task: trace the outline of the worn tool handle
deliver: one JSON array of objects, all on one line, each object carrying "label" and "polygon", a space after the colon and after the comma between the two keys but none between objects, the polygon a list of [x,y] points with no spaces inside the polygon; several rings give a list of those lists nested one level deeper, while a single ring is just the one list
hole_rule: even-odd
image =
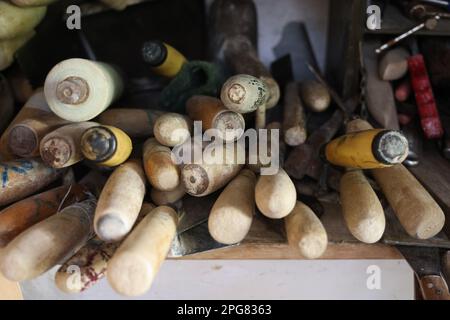
[{"label": "worn tool handle", "polygon": [[130,231],[137,218],[142,205],[145,193],[145,178],[141,162],[136,160],[129,160],[117,168],[109,178],[104,187],[101,193],[95,213],[94,225],[96,234],[104,241],[119,241]]},{"label": "worn tool handle", "polygon": [[[414,176],[401,164],[398,164],[389,168],[373,169],[372,174],[386,197],[403,227],[410,236],[421,239],[427,239],[436,235],[443,227],[445,220],[445,216],[442,210],[433,198]],[[347,127],[353,129],[353,131],[370,129],[371,127],[368,122],[358,119],[350,122]]]},{"label": "worn tool handle", "polygon": [[385,218],[383,209],[377,196],[361,170],[353,170],[345,173],[342,177],[340,183],[340,198],[343,214],[347,227],[353,236],[359,240],[366,243],[373,243],[378,241],[384,233],[385,227]]},{"label": "worn tool handle", "polygon": [[74,203],[86,199],[88,189],[79,184],[67,186],[61,186],[41,193],[19,201],[0,211],[0,247],[4,247],[19,234],[35,224],[57,213],[59,206],[63,208]]},{"label": "worn tool handle", "polygon": [[442,276],[438,275],[430,275],[428,276],[424,276],[420,278],[418,277],[421,292],[424,300],[450,300],[450,295],[447,283]]},{"label": "worn tool handle", "polygon": [[3,253],[0,265],[0,270],[5,277],[13,281],[21,281],[34,278],[42,274],[71,256],[83,246],[92,234],[92,218],[96,202],[93,200],[86,200],[67,207],[58,214],[52,216],[36,224],[18,236],[8,244]]},{"label": "worn tool handle", "polygon": [[305,142],[307,136],[306,127],[306,120],[303,103],[300,97],[299,86],[297,82],[291,82],[286,85],[285,90],[284,98],[283,121],[283,136],[285,143],[291,146],[296,146]]},{"label": "worn tool handle", "polygon": [[286,217],[293,209],[295,205],[297,196],[295,186],[291,179],[285,171],[281,167],[276,175],[261,175],[259,178],[255,188],[255,198],[256,204],[261,213],[267,217],[274,219],[280,219]]},{"label": "worn tool handle", "polygon": [[115,109],[109,109],[100,114],[99,118],[99,122],[104,125],[107,125],[119,128],[131,137],[148,137],[153,135],[153,129],[156,119],[164,113],[161,111],[149,109],[113,108]]},{"label": "worn tool handle", "polygon": [[166,206],[161,206],[152,210],[138,225],[118,249],[108,264],[108,270],[107,277],[110,284],[114,290],[121,294],[128,296],[135,296],[143,294],[150,289],[154,279],[168,253],[172,241],[175,235],[178,221],[178,216],[174,209]]},{"label": "worn tool handle", "polygon": [[233,244],[242,241],[248,233],[250,229],[255,211],[255,194],[256,176],[250,169],[243,169],[237,177],[233,179],[219,196],[211,210],[208,221],[208,228],[211,235],[217,242],[225,244]]},{"label": "worn tool handle", "polygon": [[101,62],[78,58],[71,58],[63,61],[55,65],[49,72],[45,81],[44,90],[46,100],[51,110],[60,117],[67,120],[75,122],[86,121],[93,119],[110,106],[110,104],[122,94],[124,84],[122,79],[115,67]]},{"label": "worn tool handle", "polygon": [[291,213],[285,218],[285,224],[286,232],[289,244],[294,249],[299,250],[302,255],[303,256],[308,259],[316,259],[323,255],[327,247],[328,241],[327,233],[321,221],[311,209],[300,201],[297,201],[295,206]]}]

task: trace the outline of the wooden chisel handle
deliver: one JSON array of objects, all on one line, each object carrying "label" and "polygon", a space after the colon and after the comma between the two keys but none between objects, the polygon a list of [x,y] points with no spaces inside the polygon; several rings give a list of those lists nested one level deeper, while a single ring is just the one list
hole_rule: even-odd
[{"label": "wooden chisel handle", "polygon": [[428,276],[424,276],[418,279],[422,295],[425,300],[450,300],[450,295],[447,283],[442,276],[438,275],[430,275]]},{"label": "wooden chisel handle", "polygon": [[166,206],[161,206],[152,210],[137,226],[118,249],[108,264],[108,270],[107,277],[110,284],[114,290],[121,294],[128,296],[135,296],[143,294],[150,289],[154,279],[168,253],[172,241],[175,236],[178,220],[178,216],[174,209]]},{"label": "wooden chisel handle", "polygon": [[49,270],[56,265],[62,262],[79,250],[93,234],[92,226],[92,222],[96,201],[90,199],[72,205],[67,207],[58,214],[52,216],[36,224],[22,233],[9,243],[2,255],[2,259],[0,265],[0,270],[5,277],[13,281],[21,281],[34,278]]},{"label": "wooden chisel handle", "polygon": [[[413,175],[402,164],[398,164],[391,167],[371,170],[372,173],[378,185],[379,185],[403,227],[410,236],[421,239],[427,239],[432,237],[439,233],[443,227],[445,220],[445,216],[442,210],[433,198]],[[347,127],[355,130],[352,131],[371,129],[370,124],[365,121],[359,119],[351,121]]]},{"label": "wooden chisel handle", "polygon": [[359,240],[366,243],[376,243],[382,236],[385,229],[385,218],[382,206],[378,198],[361,170],[353,170],[345,173],[342,177],[340,183],[340,198],[343,214],[347,227],[352,235]]},{"label": "wooden chisel handle", "polygon": [[285,224],[288,241],[290,246],[295,249],[299,250],[302,255],[303,256],[308,259],[316,259],[323,255],[327,247],[328,241],[327,233],[321,221],[311,209],[303,203],[299,201],[297,201],[295,206],[291,213],[285,218]]}]

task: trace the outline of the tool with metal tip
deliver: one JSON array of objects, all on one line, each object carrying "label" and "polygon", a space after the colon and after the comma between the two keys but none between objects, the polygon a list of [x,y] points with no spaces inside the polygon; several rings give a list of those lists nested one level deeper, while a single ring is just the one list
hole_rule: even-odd
[{"label": "tool with metal tip", "polygon": [[435,16],[435,17],[427,19],[425,22],[423,22],[404,33],[391,40],[374,50],[378,54],[395,45],[402,40],[408,37],[418,31],[422,29],[432,30],[436,28],[438,21],[440,18],[439,16]]}]

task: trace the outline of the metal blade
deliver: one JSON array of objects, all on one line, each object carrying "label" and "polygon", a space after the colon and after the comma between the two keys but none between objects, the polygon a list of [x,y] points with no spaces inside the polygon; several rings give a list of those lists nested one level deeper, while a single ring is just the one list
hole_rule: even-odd
[{"label": "metal blade", "polygon": [[171,249],[168,256],[171,257],[179,257],[196,253],[208,251],[221,248],[230,246],[231,245],[226,245],[216,242],[210,235],[208,230],[208,226],[207,222],[205,222],[180,234],[176,236],[172,243]]},{"label": "metal blade", "polygon": [[187,195],[182,199],[178,205],[180,207],[179,211],[180,219],[177,230],[178,235],[186,231],[203,223],[208,220],[209,214],[215,202],[220,194],[222,190],[220,190],[204,197],[195,197]]},{"label": "metal blade", "polygon": [[431,275],[441,275],[440,258],[440,253],[438,248],[415,247],[407,246],[396,246],[405,258],[412,268],[420,278],[424,276]]}]

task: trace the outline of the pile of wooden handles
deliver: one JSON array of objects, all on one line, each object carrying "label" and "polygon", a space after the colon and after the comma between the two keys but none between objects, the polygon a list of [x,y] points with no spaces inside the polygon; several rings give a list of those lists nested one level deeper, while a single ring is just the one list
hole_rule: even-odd
[{"label": "pile of wooden handles", "polygon": [[[308,138],[302,103],[315,112],[324,111],[330,103],[330,94],[320,83],[289,84],[285,91],[285,112],[283,124],[273,123],[265,126],[265,108],[277,104],[266,80],[247,74],[234,75],[223,84],[220,97],[192,96],[186,104],[186,114],[170,113],[149,109],[109,108],[122,93],[123,83],[118,72],[108,64],[81,59],[70,59],[61,62],[49,72],[43,90],[37,90],[25,105],[0,139],[0,154],[3,160],[0,164],[0,206],[10,205],[0,212],[0,246],[5,247],[0,262],[0,270],[9,280],[20,281],[36,277],[58,264],[63,264],[56,274],[57,286],[67,292],[79,292],[87,289],[107,274],[108,281],[117,292],[131,296],[143,294],[149,289],[176,236],[179,214],[176,203],[187,194],[200,198],[222,189],[210,212],[208,223],[209,232],[216,241],[225,244],[235,244],[244,240],[250,230],[257,207],[264,216],[271,219],[284,219],[289,245],[307,258],[318,258],[324,254],[328,242],[326,230],[312,209],[297,199],[296,187],[288,173],[281,167],[266,176],[261,169],[268,165],[259,160],[249,165],[239,155],[246,154],[240,141],[246,124],[246,114],[255,112],[257,128],[282,129],[282,138],[269,145],[284,151],[284,143],[310,153],[304,162],[291,161],[287,171],[299,172],[294,166],[304,166],[307,173],[311,175],[310,164],[320,152],[314,142],[326,144],[324,155],[330,163],[350,168],[342,177],[340,189],[344,217],[352,234],[362,241],[370,243],[380,240],[385,224],[383,209],[360,169],[370,169],[408,233],[419,238],[432,237],[443,227],[444,215],[430,196],[401,164],[408,150],[404,137],[396,131],[371,129],[366,122],[358,120],[348,123],[348,134],[328,143],[342,124],[343,117],[339,109],[325,125]],[[57,186],[36,194],[81,163],[95,169],[80,181]],[[222,139],[209,143],[198,143],[191,139],[194,121],[201,121],[204,131],[214,129]],[[189,150],[201,153],[202,161],[177,162],[174,150],[187,145]],[[168,69],[172,78],[185,62],[173,48],[166,49],[170,53],[165,59],[175,58],[177,68],[158,68],[159,74]],[[148,190],[154,205],[145,199]],[[105,180],[99,172],[112,173]]]}]

